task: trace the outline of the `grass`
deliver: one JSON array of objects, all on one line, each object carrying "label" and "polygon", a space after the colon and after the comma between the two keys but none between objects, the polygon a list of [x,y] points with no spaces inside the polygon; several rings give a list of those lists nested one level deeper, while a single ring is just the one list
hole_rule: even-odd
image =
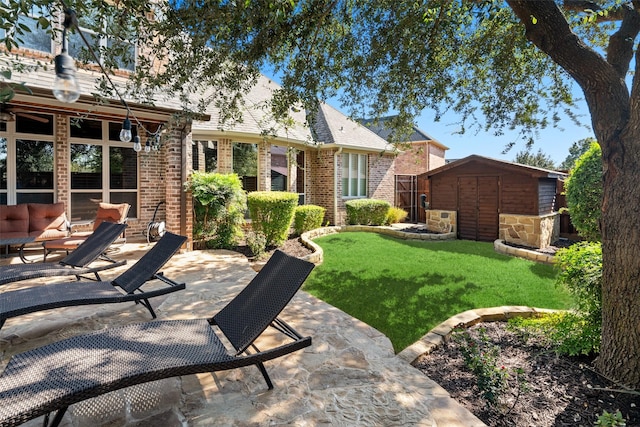
[{"label": "grass", "polygon": [[556,272],[552,266],[495,253],[492,243],[459,240],[449,241],[424,241],[402,240],[374,233],[360,232],[345,232],[318,238],[313,240],[324,249],[324,262],[311,273],[304,286],[304,290],[370,325],[385,334],[392,341],[395,351],[399,352],[419,339],[435,326],[452,316],[469,309],[507,305],[522,305],[555,309],[568,309],[572,300],[565,290],[555,285]]}]

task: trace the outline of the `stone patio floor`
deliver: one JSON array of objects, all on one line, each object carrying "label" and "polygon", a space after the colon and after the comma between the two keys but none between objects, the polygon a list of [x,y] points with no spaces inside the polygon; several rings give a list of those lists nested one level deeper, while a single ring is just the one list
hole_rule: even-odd
[{"label": "stone patio floor", "polygon": [[[301,333],[313,337],[313,346],[265,364],[276,387],[270,392],[256,367],[166,379],[129,388],[73,405],[64,417],[62,426],[264,426],[283,425],[475,427],[485,425],[451,398],[443,388],[425,376],[402,357],[395,355],[390,341],[375,329],[301,290],[280,316]],[[186,283],[187,289],[152,301],[160,320],[210,317],[245,286],[255,274],[244,256],[229,250],[180,252],[162,269],[166,276]],[[9,319],[0,332],[1,370],[12,355],[47,343],[111,326],[152,320],[147,310],[131,303],[57,309]],[[147,243],[126,243],[113,257],[134,263],[148,247]],[[45,280],[3,285],[3,291],[41,283]],[[104,272],[102,278],[107,281],[117,276],[125,267]],[[18,257],[0,258],[0,264],[19,261]],[[42,419],[36,419],[24,425],[42,425]]]}]

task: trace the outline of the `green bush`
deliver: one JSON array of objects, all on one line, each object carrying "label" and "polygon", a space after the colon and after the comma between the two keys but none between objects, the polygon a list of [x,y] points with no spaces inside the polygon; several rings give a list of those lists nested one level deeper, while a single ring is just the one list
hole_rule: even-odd
[{"label": "green bush", "polygon": [[265,236],[267,246],[278,246],[284,242],[288,237],[289,231],[298,201],[298,195],[295,193],[275,191],[261,191],[249,193],[247,197],[247,203],[252,221],[252,227],[255,233],[260,233]]},{"label": "green bush", "polygon": [[390,207],[390,208],[387,215],[387,219],[386,223],[391,224],[400,223],[404,221],[408,215],[408,212],[400,208],[396,207]]},{"label": "green bush", "polygon": [[603,189],[603,171],[600,146],[594,142],[586,153],[579,158],[565,183],[565,189],[567,204],[572,222],[579,234],[588,240],[599,241],[601,235],[600,230],[601,208]]},{"label": "green bush", "polygon": [[387,220],[387,216],[388,212],[391,207],[390,203],[383,200],[369,199],[356,199],[354,200],[350,200],[345,203],[347,216],[346,220],[348,224],[375,225],[384,225]]},{"label": "green bush", "polygon": [[559,353],[573,355],[598,353],[600,346],[602,322],[602,299],[601,295],[602,273],[602,254],[600,242],[579,242],[567,248],[563,248],[556,253],[556,267],[560,270],[557,279],[557,285],[565,286],[573,297],[576,310],[571,312],[564,312],[532,319],[513,321],[520,327],[545,338]]},{"label": "green bush", "polygon": [[235,174],[204,173],[196,171],[192,173],[188,182],[184,183],[185,191],[191,192],[194,202],[194,223],[193,238],[199,240],[206,240],[208,248],[231,248],[237,244],[238,240],[242,235],[242,225],[244,221],[244,212],[246,208],[246,197],[239,177]]},{"label": "green bush", "polygon": [[294,215],[294,229],[296,234],[300,235],[305,232],[321,227],[324,217],[326,209],[320,206],[312,205],[302,205],[296,207]]}]

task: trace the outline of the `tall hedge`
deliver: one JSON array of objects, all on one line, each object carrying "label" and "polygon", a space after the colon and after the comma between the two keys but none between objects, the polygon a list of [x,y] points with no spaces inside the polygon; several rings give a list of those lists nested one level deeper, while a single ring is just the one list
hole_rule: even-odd
[{"label": "tall hedge", "polygon": [[246,196],[238,175],[233,174],[208,173],[195,171],[191,175],[189,180],[185,184],[185,191],[191,191],[194,201],[194,239],[207,240],[207,246],[211,248],[230,248],[236,245],[238,240],[242,235],[242,226],[246,209]]},{"label": "tall hedge", "polygon": [[247,194],[247,202],[254,232],[264,234],[267,246],[278,246],[284,242],[288,237],[289,231],[298,202],[298,195],[295,193],[276,191],[258,191]]},{"label": "tall hedge", "polygon": [[371,199],[355,199],[345,202],[347,218],[347,223],[353,225],[357,224],[362,225],[383,225],[386,223],[389,210],[391,206],[389,202],[383,200]]},{"label": "tall hedge", "polygon": [[602,197],[603,193],[603,171],[600,146],[594,142],[590,147],[576,162],[565,184],[566,199],[572,223],[580,235],[591,241],[599,241],[601,237],[600,226]]}]

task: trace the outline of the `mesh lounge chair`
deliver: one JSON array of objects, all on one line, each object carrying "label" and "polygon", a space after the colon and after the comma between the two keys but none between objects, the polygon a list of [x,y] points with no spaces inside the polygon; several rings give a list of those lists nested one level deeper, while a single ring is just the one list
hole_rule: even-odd
[{"label": "mesh lounge chair", "polygon": [[[7,319],[34,312],[56,308],[82,305],[133,302],[140,303],[148,309],[153,318],[157,317],[149,301],[150,298],[185,289],[185,283],[177,283],[165,277],[159,270],[178,250],[187,239],[181,236],[170,233],[166,233],[138,262],[111,282],[100,281],[88,282],[75,282],[48,284],[0,293],[0,329]],[[158,289],[144,291],[140,288],[148,281],[154,279],[158,279],[169,285]]]},{"label": "mesh lounge chair", "polygon": [[[312,264],[277,251],[250,283],[223,309],[210,319],[159,321],[114,328],[61,341],[14,356],[0,378],[0,425],[13,426],[45,414],[45,423],[49,422],[49,413],[57,411],[50,425],[57,427],[69,405],[112,391],[138,384],[165,378],[191,374],[219,371],[254,365],[260,369],[270,390],[273,386],[263,363],[311,345],[311,337],[303,337],[277,317],[300,287],[313,268]],[[269,325],[290,338],[279,346],[260,351],[253,343]],[[216,325],[233,346],[233,350],[228,350],[211,326]]]},{"label": "mesh lounge chair", "polygon": [[[101,280],[98,272],[123,265],[127,261],[116,261],[103,255],[108,248],[124,230],[128,226],[124,224],[116,224],[103,221],[98,228],[79,246],[62,260],[54,263],[14,264],[0,267],[0,285],[34,278],[64,276],[75,276],[79,281],[81,277],[93,274],[96,280]],[[88,266],[100,258],[110,263],[92,267]]]}]

